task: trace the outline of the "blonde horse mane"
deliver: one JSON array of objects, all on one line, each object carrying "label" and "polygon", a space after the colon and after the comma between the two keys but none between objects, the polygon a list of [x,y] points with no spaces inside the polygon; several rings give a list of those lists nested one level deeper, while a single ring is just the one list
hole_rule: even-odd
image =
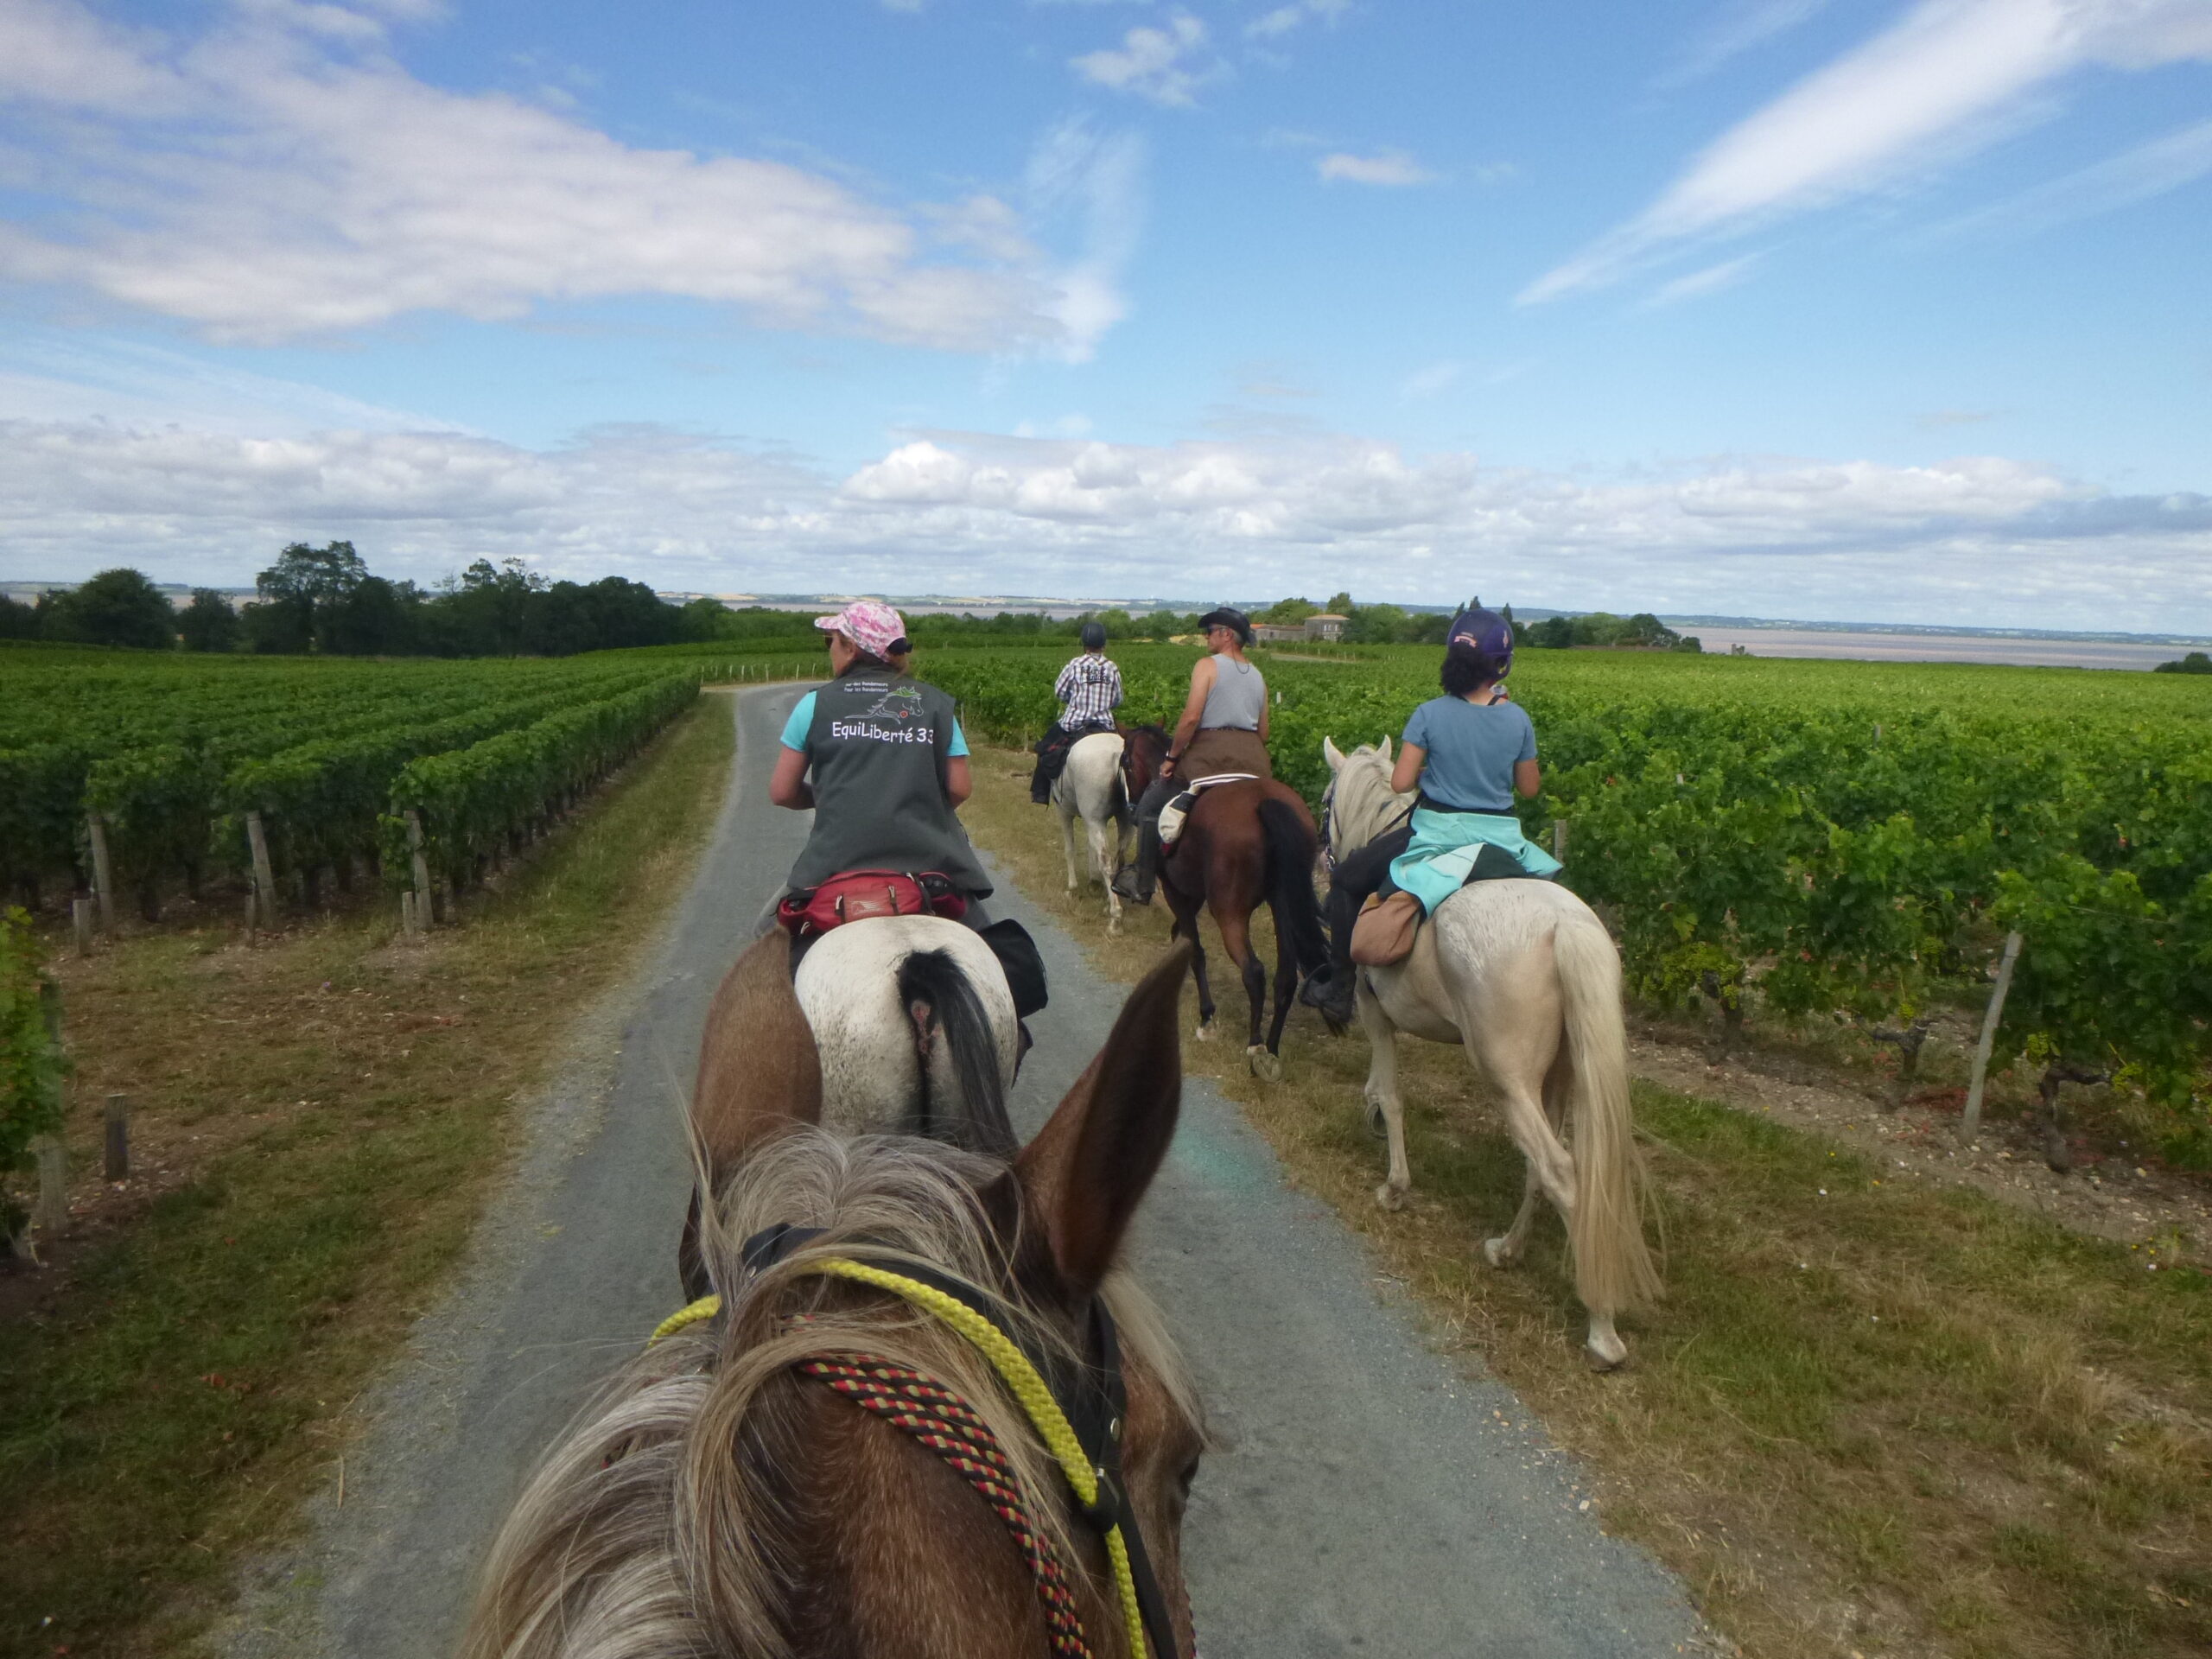
[{"label": "blonde horse mane", "polygon": [[1323,828],[1331,839],[1331,850],[1340,858],[1372,841],[1411,798],[1411,792],[1398,794],[1390,790],[1391,758],[1387,747],[1363,744],[1338,759],[1329,823]]},{"label": "blonde horse mane", "polygon": [[[702,1263],[723,1297],[722,1313],[639,1351],[557,1441],[494,1541],[462,1650],[465,1659],[690,1659],[714,1652],[772,1659],[788,1653],[788,1599],[795,1581],[791,1519],[775,1494],[775,1471],[791,1468],[805,1400],[798,1383],[776,1389],[797,1361],[816,1354],[863,1351],[933,1375],[962,1395],[989,1424],[1030,1497],[1032,1515],[1069,1563],[1082,1559],[1069,1535],[1058,1473],[987,1363],[970,1345],[903,1302],[804,1270],[808,1259],[849,1250],[895,1268],[901,1260],[926,1264],[996,1293],[1014,1313],[1012,1332],[1038,1352],[1071,1352],[1059,1329],[1020,1310],[1004,1264],[1021,1253],[1001,1240],[977,1195],[1007,1168],[995,1160],[908,1137],[839,1138],[797,1124],[757,1143],[720,1190],[700,1229]],[[1194,1424],[1200,1420],[1193,1388],[1154,1308],[1118,1271],[1101,1288],[1122,1332],[1127,1362],[1146,1368]],[[824,1236],[764,1272],[748,1276],[741,1260],[741,1241],[779,1222],[826,1230]]]}]

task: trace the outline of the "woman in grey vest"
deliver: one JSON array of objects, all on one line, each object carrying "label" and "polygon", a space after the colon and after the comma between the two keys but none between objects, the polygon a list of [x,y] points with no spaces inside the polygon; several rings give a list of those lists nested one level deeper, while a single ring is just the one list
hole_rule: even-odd
[{"label": "woman in grey vest", "polygon": [[769,796],[777,805],[816,812],[811,834],[788,879],[792,892],[809,890],[843,871],[870,868],[942,873],[972,904],[993,890],[954,812],[972,790],[967,747],[948,695],[906,674],[908,645],[901,617],[889,606],[860,600],[815,624],[829,633],[831,681],[800,699],[784,730]]},{"label": "woman in grey vest", "polygon": [[1253,639],[1249,621],[1241,611],[1224,606],[1199,619],[1211,654],[1194,665],[1190,690],[1158,779],[1147,789],[1137,807],[1140,832],[1137,861],[1116,876],[1116,889],[1125,899],[1149,904],[1160,861],[1159,821],[1161,810],[1192,779],[1228,773],[1243,773],[1272,780],[1272,764],[1267,749],[1268,701],[1263,677],[1243,652]]}]

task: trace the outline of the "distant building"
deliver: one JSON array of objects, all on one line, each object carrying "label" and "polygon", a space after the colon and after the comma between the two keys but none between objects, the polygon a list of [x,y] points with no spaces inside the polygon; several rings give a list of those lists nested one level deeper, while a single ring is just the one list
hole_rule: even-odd
[{"label": "distant building", "polygon": [[1350,619],[1341,614],[1321,613],[1306,618],[1301,632],[1305,639],[1331,642],[1338,642]]},{"label": "distant building", "polygon": [[1269,644],[1302,642],[1308,637],[1306,627],[1301,624],[1288,625],[1258,623],[1252,626],[1255,643]]}]

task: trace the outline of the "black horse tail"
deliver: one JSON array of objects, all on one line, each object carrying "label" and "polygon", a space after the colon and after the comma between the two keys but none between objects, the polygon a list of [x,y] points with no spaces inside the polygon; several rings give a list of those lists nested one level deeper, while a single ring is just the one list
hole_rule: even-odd
[{"label": "black horse tail", "polygon": [[1263,830],[1268,898],[1278,929],[1287,932],[1301,975],[1310,974],[1327,962],[1328,948],[1313,885],[1313,867],[1318,852],[1314,836],[1289,802],[1270,798],[1262,801],[1259,812]]},{"label": "black horse tail", "polygon": [[[911,952],[900,963],[897,982],[901,1002],[913,1025],[921,1058],[918,1123],[922,1134],[975,1151],[1010,1159],[1019,1149],[1007,1110],[995,1036],[988,1011],[957,959],[942,949]],[[957,1081],[963,1111],[957,1120],[944,1120],[931,1097],[930,1052],[939,1039],[945,1045]]]}]

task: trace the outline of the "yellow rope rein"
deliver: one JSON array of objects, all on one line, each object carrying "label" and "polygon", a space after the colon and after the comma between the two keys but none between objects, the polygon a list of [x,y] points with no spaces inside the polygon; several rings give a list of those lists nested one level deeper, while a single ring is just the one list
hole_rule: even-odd
[{"label": "yellow rope rein", "polygon": [[[1025,1354],[988,1319],[953,1296],[913,1279],[847,1258],[827,1257],[802,1264],[801,1270],[842,1277],[893,1293],[944,1323],[979,1351],[991,1363],[1054,1458],[1079,1501],[1087,1507],[1096,1503],[1100,1474],[1089,1462],[1073,1430],[1046,1382]],[[1105,1532],[1105,1541],[1134,1659],[1147,1659],[1149,1652],[1126,1542],[1118,1522]],[[649,1340],[653,1343],[721,1312],[721,1296],[710,1294],[663,1320]]]}]

